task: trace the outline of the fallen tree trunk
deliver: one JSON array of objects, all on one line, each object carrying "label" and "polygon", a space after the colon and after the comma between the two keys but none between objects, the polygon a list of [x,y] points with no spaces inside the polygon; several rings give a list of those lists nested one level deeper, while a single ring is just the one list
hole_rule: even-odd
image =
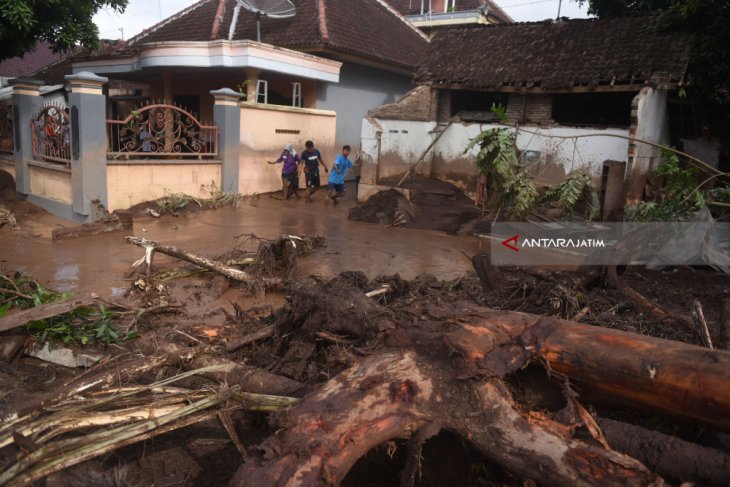
[{"label": "fallen tree trunk", "polygon": [[730,430],[730,353],[663,339],[517,312],[491,310],[473,307],[468,313],[463,311],[450,319],[457,318],[468,323],[446,333],[446,340],[455,349],[472,360],[470,373],[477,375],[492,375],[512,366],[504,361],[504,352],[494,353],[508,336],[516,340],[523,340],[527,337],[539,337],[537,344],[539,352],[548,362],[552,370],[567,375],[583,395],[602,401],[664,413],[689,420]]},{"label": "fallen tree trunk", "polygon": [[[382,353],[363,359],[314,391],[282,418],[279,426],[283,434],[270,437],[259,447],[261,454],[241,467],[230,485],[270,485],[339,485],[355,462],[374,447],[397,438],[412,438],[401,485],[411,485],[418,474],[422,444],[443,429],[457,433],[486,457],[528,481],[534,478],[551,485],[661,485],[663,480],[634,459],[574,437],[576,424],[560,424],[545,414],[516,407],[509,391],[501,379],[540,359],[552,371],[560,373],[586,397],[664,413],[730,430],[730,389],[727,385],[730,354],[670,341],[524,313],[492,310],[462,303],[427,302],[402,309],[414,318],[410,326],[400,326],[385,339],[385,345],[399,351]],[[599,427],[581,405],[578,422],[600,443],[605,441]]]},{"label": "fallen tree trunk", "polygon": [[696,482],[702,485],[730,485],[730,454],[679,439],[673,436],[638,426],[604,418],[598,418],[597,422],[611,447],[640,461],[657,473],[677,483],[684,481]]},{"label": "fallen tree trunk", "polygon": [[158,242],[136,237],[129,236],[125,238],[131,243],[139,246],[145,248],[146,252],[145,256],[133,264],[136,267],[146,262],[149,271],[152,261],[154,252],[159,252],[194,264],[204,268],[218,273],[232,280],[249,284],[254,284],[261,283],[267,288],[278,288],[282,286],[282,280],[274,277],[257,277],[241,270],[226,266],[220,263],[182,250],[176,247],[163,245]]},{"label": "fallen tree trunk", "polygon": [[90,296],[84,296],[82,297],[76,297],[61,301],[53,302],[36,307],[21,311],[12,313],[0,319],[0,332],[24,325],[27,323],[40,320],[59,315],[81,308],[93,306],[96,300]]},{"label": "fallen tree trunk", "polygon": [[[252,461],[240,467],[230,485],[262,486],[281,485],[318,486],[339,484],[355,462],[374,447],[394,438],[410,438],[416,430],[422,433],[414,435],[416,460],[410,464],[417,468],[420,445],[443,428],[459,433],[485,455],[527,478],[538,479],[546,484],[583,486],[602,485],[661,485],[662,480],[638,462],[624,455],[569,438],[561,428],[546,419],[540,424],[524,416],[514,408],[508,392],[498,382],[484,381],[472,389],[470,382],[445,383],[439,369],[423,361],[413,352],[386,353],[366,359],[324,384],[314,393],[287,412],[287,430],[282,437],[272,436],[261,446],[265,459]],[[402,485],[413,485],[408,481],[416,476],[410,468],[404,472]]]}]

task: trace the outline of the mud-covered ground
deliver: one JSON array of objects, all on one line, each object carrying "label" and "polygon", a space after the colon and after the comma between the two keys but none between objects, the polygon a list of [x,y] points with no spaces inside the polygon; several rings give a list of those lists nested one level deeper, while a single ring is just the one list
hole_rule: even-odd
[{"label": "mud-covered ground", "polygon": [[[292,395],[302,397],[358,360],[390,347],[407,347],[406,334],[397,333],[426,319],[417,309],[449,309],[461,303],[579,320],[583,323],[702,345],[697,329],[666,325],[601,278],[582,280],[575,273],[538,269],[503,269],[504,284],[497,289],[483,286],[467,260],[479,250],[472,238],[424,232],[419,241],[418,230],[391,227],[396,213],[383,219],[376,210],[370,225],[346,220],[347,211],[363,211],[349,202],[315,222],[323,207],[263,199],[244,203],[241,209],[205,210],[154,219],[139,211],[134,233],[165,241],[232,265],[256,254],[260,239],[244,237],[247,232],[272,241],[282,234],[317,235],[323,238],[303,255],[291,246],[273,263],[257,269],[243,266],[258,276],[275,275],[287,279],[284,289],[263,292],[259,287],[232,282],[215,273],[169,257],[156,258],[151,277],[140,282],[144,269],[132,269],[130,264],[144,253],[139,247],[121,244],[111,285],[108,276],[96,275],[102,297],[110,309],[127,310],[164,304],[173,305],[159,313],[120,316],[115,322],[120,331],[134,326],[140,337],[110,345],[88,345],[82,351],[101,355],[110,363],[133,355],[152,356],[189,350],[259,368],[303,384]],[[226,485],[241,464],[243,458],[219,420],[215,418],[122,448],[48,477],[37,485]],[[671,268],[659,272],[627,267],[620,278],[673,316],[689,316],[694,298],[700,301],[714,343],[725,343],[721,323],[722,303],[730,297],[730,277],[708,268]],[[490,462],[461,437],[444,431],[424,445],[420,485],[523,485],[540,479],[525,479]],[[0,416],[42,396],[85,371],[63,368],[18,353],[9,363],[0,363]],[[636,424],[729,454],[730,437],[721,432],[668,418],[599,404],[585,405],[603,421],[620,420],[618,436],[631,440],[633,433],[621,424]],[[374,449],[354,466],[342,485],[359,486],[399,485],[406,452],[405,442],[393,441]],[[565,402],[559,386],[537,364],[507,377],[513,398],[526,409],[557,412]],[[234,428],[249,454],[255,454],[255,446],[277,429],[276,415],[236,411],[230,413]],[[62,224],[5,191],[3,201],[16,212],[20,229],[34,228],[33,220]],[[0,229],[0,242],[35,242],[48,240],[43,234],[5,228]],[[74,243],[92,256],[118,244],[108,236],[80,239]],[[136,379],[138,383],[149,383],[180,372],[182,364],[167,364]],[[229,352],[229,345],[267,326],[276,327],[273,335]],[[1,257],[4,272],[33,269],[32,263],[15,261],[18,249]],[[195,376],[177,384],[193,390],[221,387],[217,382]],[[440,214],[441,230],[456,231],[471,219],[455,224],[452,213]],[[0,469],[21,452],[13,445],[0,450]],[[203,234],[204,246],[191,234],[200,230],[200,221],[206,222],[212,236]],[[69,248],[40,242],[53,263],[53,250]],[[692,479],[671,477],[671,472],[662,474],[673,484]],[[276,218],[285,224],[272,227],[260,223]],[[0,340],[25,331],[16,329],[0,335]],[[642,447],[650,457],[657,445],[646,444]],[[452,246],[449,252],[434,255],[434,249]],[[388,290],[369,298],[366,293],[382,289]],[[698,453],[688,448],[688,462]],[[93,289],[87,281],[76,289]],[[218,226],[222,222],[231,227],[222,232]],[[26,337],[27,347],[38,339]],[[429,266],[430,258],[443,264]],[[423,217],[411,216],[410,223]]]}]

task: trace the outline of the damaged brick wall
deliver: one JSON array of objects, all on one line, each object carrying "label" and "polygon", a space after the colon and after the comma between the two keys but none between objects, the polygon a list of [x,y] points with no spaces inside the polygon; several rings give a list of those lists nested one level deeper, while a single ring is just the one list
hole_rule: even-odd
[{"label": "damaged brick wall", "polygon": [[433,90],[429,85],[422,85],[413,89],[397,102],[378,107],[369,111],[368,116],[374,118],[385,120],[401,120],[424,121],[432,121],[436,119],[436,115],[438,103],[438,90]]},{"label": "damaged brick wall", "polygon": [[528,123],[539,125],[553,125],[554,121],[552,118],[552,95],[543,95],[521,94],[514,93],[509,95],[507,106],[507,115],[510,121],[516,122],[521,124]]}]

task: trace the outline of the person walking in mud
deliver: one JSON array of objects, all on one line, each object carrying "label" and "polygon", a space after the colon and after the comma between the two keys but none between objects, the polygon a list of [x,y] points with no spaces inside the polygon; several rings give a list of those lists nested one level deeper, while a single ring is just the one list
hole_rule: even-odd
[{"label": "person walking in mud", "polygon": [[319,168],[320,163],[324,169],[325,173],[327,173],[328,169],[323,160],[319,151],[314,147],[314,143],[310,140],[305,142],[305,149],[300,156],[304,166],[306,185],[306,190],[305,203],[311,203],[311,196],[321,187]]},{"label": "person walking in mud", "polygon": [[266,161],[271,164],[283,163],[281,179],[282,177],[282,199],[287,200],[293,194],[298,198],[299,198],[298,192],[297,194],[299,174],[300,162],[300,158],[296,153],[291,144],[286,144],[279,158],[275,161]]},{"label": "person walking in mud", "polygon": [[[337,199],[343,197],[345,194],[345,186],[344,181],[347,170],[353,167],[352,162],[348,159],[351,149],[349,145],[345,145],[342,150],[342,154],[338,155],[334,162],[332,170],[329,174],[328,183],[328,196],[334,204],[338,203]],[[325,200],[326,205],[329,200]]]}]

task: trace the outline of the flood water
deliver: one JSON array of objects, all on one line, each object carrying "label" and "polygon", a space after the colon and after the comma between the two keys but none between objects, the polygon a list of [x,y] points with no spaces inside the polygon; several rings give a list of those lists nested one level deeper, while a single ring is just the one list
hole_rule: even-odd
[{"label": "flood water", "polygon": [[[130,284],[125,276],[133,262],[144,254],[142,248],[126,243],[124,236],[131,234],[153,240],[204,256],[214,258],[236,247],[254,251],[258,243],[237,235],[254,234],[261,238],[274,239],[284,235],[320,235],[326,238],[328,247],[300,260],[298,270],[300,275],[317,275],[327,278],[346,270],[360,270],[370,278],[380,275],[397,273],[408,280],[426,272],[442,279],[453,279],[471,270],[470,256],[477,252],[479,245],[478,238],[467,236],[452,236],[439,232],[402,228],[390,228],[347,220],[347,212],[355,203],[351,193],[337,206],[324,207],[322,191],[315,195],[313,203],[307,206],[303,200],[281,201],[265,196],[244,201],[238,209],[229,207],[157,219],[150,217],[136,218],[132,232],[121,232],[56,242],[50,239],[51,231],[58,226],[73,226],[70,222],[46,215],[32,222],[20,221],[22,231],[0,228],[0,266],[5,270],[20,270],[28,273],[48,288],[79,293],[93,292],[105,297],[114,297],[122,294]],[[164,267],[175,259],[155,253],[155,266]]]}]

